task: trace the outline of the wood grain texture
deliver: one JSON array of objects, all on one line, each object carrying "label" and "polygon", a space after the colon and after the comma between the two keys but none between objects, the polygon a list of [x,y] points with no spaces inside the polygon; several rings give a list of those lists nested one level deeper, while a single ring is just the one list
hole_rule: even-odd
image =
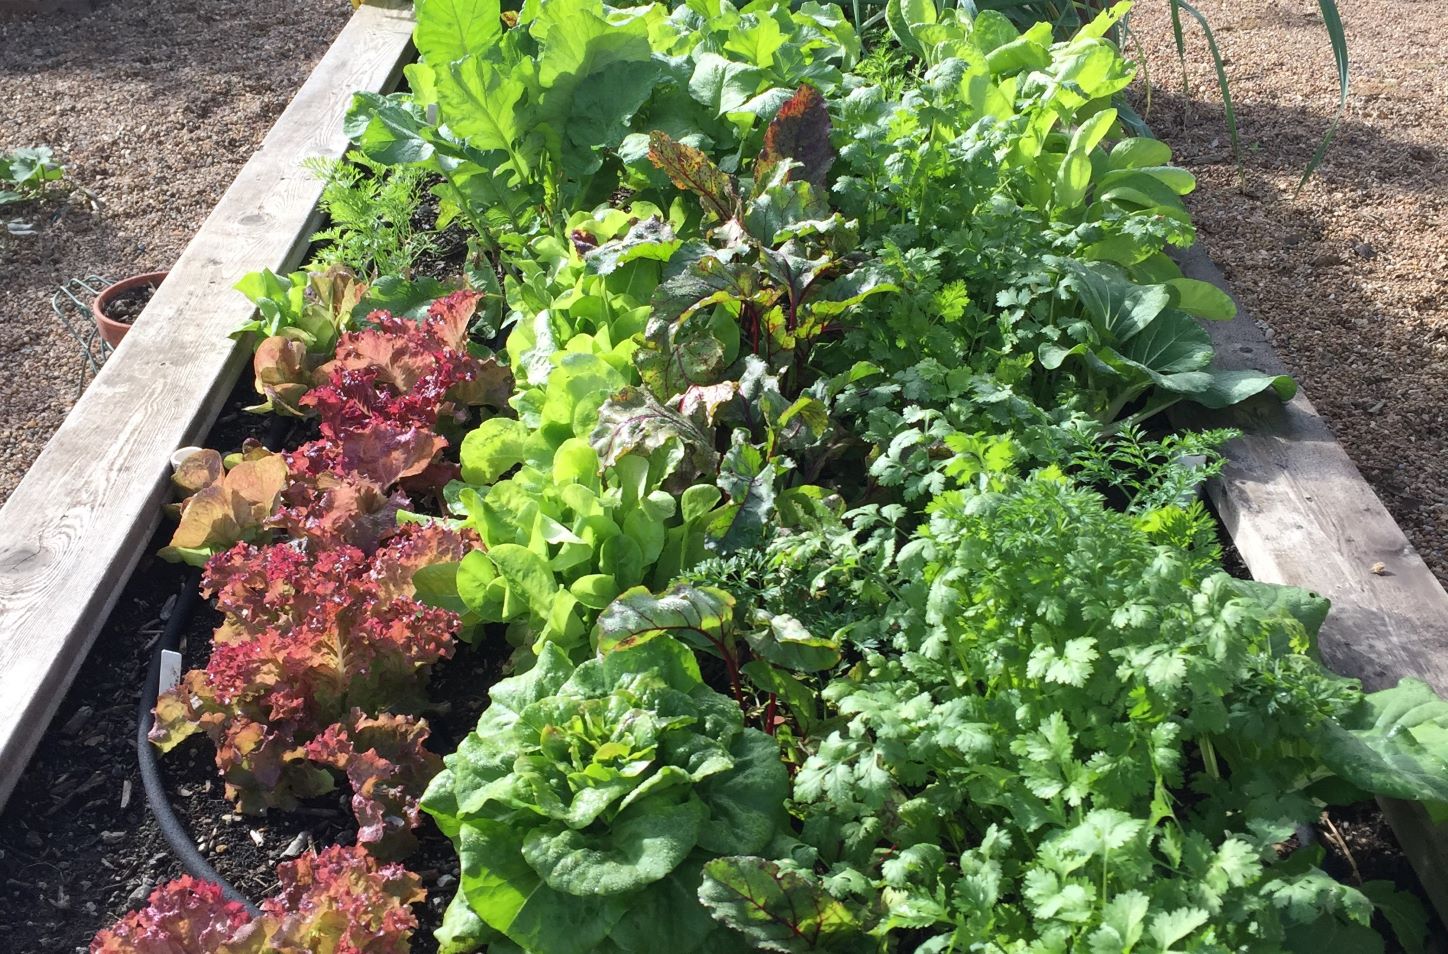
[{"label": "wood grain texture", "polygon": [[348,145],[341,124],[353,91],[392,89],[411,53],[411,5],[388,0],[358,9],[181,256],[139,320],[81,398],[0,511],[0,807],[5,802],[156,527],[172,450],[204,439],[249,357],[228,335],[251,315],[251,305],[231,287],[243,274],[266,266],[281,273],[296,267],[316,226],[321,183],[302,166],[311,156],[339,157]]},{"label": "wood grain texture", "polygon": [[[1208,493],[1245,564],[1257,580],[1303,587],[1329,598],[1333,606],[1319,637],[1322,659],[1334,672],[1360,679],[1368,691],[1391,687],[1404,677],[1419,677],[1448,699],[1448,595],[1302,392],[1289,403],[1264,397],[1221,412],[1183,411],[1178,421],[1196,426],[1231,426],[1244,434],[1226,446],[1227,464],[1219,479],[1208,483]],[[1448,922],[1448,827],[1433,825],[1420,805],[1383,799],[1385,813],[1440,915]],[[1254,319],[1238,306],[1240,314],[1231,322],[1207,322],[1221,367],[1285,373],[1286,369]],[[1209,282],[1231,294],[1222,274],[1198,247],[1180,257],[1186,276]]]}]

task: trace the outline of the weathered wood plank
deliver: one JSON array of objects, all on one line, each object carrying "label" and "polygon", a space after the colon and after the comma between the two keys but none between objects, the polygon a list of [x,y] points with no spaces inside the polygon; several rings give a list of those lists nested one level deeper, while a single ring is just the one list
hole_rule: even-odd
[{"label": "weathered wood plank", "polygon": [[341,122],[353,91],[391,89],[410,54],[411,7],[397,0],[362,6],[345,27],[181,256],[141,317],[63,423],[0,511],[0,807],[6,800],[157,525],[171,451],[205,437],[248,359],[227,334],[247,319],[252,308],[231,286],[245,273],[265,266],[282,273],[297,266],[315,227],[321,183],[302,166],[310,156],[339,156],[348,145]]},{"label": "weathered wood plank", "polygon": [[[1448,699],[1448,595],[1302,392],[1290,403],[1264,398],[1218,413],[1189,412],[1181,416],[1194,425],[1236,427],[1244,434],[1225,448],[1229,460],[1219,479],[1208,484],[1208,492],[1247,567],[1257,580],[1294,585],[1318,592],[1333,602],[1319,641],[1323,659],[1335,672],[1360,679],[1368,691],[1390,687],[1406,676],[1418,677]],[[1404,850],[1441,915],[1448,921],[1448,827],[1433,825],[1420,805],[1384,799],[1382,804]],[[1239,304],[1239,316],[1231,322],[1207,323],[1221,367],[1283,373],[1287,370],[1259,327]],[[1223,275],[1198,247],[1180,258],[1186,276],[1209,282],[1231,294]]]}]

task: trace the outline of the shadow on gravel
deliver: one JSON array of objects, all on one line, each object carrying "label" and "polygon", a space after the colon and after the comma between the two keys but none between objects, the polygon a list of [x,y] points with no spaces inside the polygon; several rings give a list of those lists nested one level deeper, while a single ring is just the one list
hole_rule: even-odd
[{"label": "shadow on gravel", "polygon": [[1441,151],[1390,135],[1366,121],[1343,121],[1327,157],[1299,197],[1292,193],[1329,120],[1318,112],[1276,105],[1244,104],[1239,109],[1243,175],[1240,181],[1219,105],[1184,99],[1175,92],[1155,92],[1149,122],[1173,146],[1176,161],[1198,173],[1198,190],[1188,198],[1204,245],[1254,318],[1267,326],[1272,343],[1360,469],[1440,580],[1448,582],[1448,475],[1442,443],[1448,396],[1448,248],[1439,230],[1448,202],[1448,160]]},{"label": "shadow on gravel", "polygon": [[[277,39],[285,40],[288,27],[307,4],[297,0],[263,0],[245,5],[212,3],[207,0],[177,0],[166,5],[164,16],[156,16],[154,4],[138,6],[123,0],[70,0],[70,8],[40,12],[0,13],[0,76],[23,80],[28,76],[55,70],[104,70],[109,77],[149,83],[159,91],[175,90],[174,68],[183,66],[190,77],[201,71],[217,76],[237,76],[235,59],[212,55],[219,31],[236,38],[276,33]],[[258,61],[249,79],[261,89],[271,85],[266,61]],[[287,55],[284,49],[273,46],[278,57]]]},{"label": "shadow on gravel", "polygon": [[[1348,116],[1340,123],[1329,151],[1303,193],[1310,200],[1315,186],[1368,188],[1389,184],[1408,192],[1448,196],[1448,153],[1395,137],[1368,123]],[[1257,197],[1251,179],[1252,173],[1288,175],[1295,185],[1330,126],[1331,118],[1317,110],[1256,103],[1237,104],[1236,112],[1242,147],[1241,163],[1248,176],[1247,196]],[[1155,133],[1173,144],[1176,162],[1198,171],[1204,166],[1235,166],[1235,160],[1220,104],[1182,97],[1179,80],[1153,92],[1148,113],[1140,94],[1133,97],[1136,108],[1144,113]]]}]

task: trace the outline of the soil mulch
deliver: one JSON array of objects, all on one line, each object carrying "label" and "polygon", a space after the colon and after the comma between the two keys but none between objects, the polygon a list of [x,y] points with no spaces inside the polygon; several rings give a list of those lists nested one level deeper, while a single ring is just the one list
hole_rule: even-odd
[{"label": "soil mulch", "polygon": [[99,0],[90,11],[20,16],[0,10],[0,149],[48,144],[67,169],[67,182],[94,195],[97,205],[80,192],[5,210],[36,225],[40,234],[13,238],[0,228],[0,445],[0,503],[19,481],[76,399],[85,367],[77,346],[52,315],[51,297],[64,281],[94,275],[112,278],[169,268],[351,14],[347,0]]},{"label": "soil mulch", "polygon": [[119,323],[130,324],[139,316],[154,295],[159,284],[149,283],[116,294],[105,304],[102,310],[106,317]]},{"label": "soil mulch", "polygon": [[1314,0],[1202,0],[1197,6],[1209,18],[1225,58],[1240,125],[1244,179],[1239,180],[1205,43],[1188,20],[1190,96],[1182,97],[1180,70],[1164,0],[1142,0],[1132,16],[1156,90],[1147,121],[1174,149],[1177,161],[1198,174],[1198,190],[1188,199],[1201,239],[1336,435],[1440,580],[1448,582],[1448,335],[1448,116],[1448,25],[1440,4],[1419,0],[1356,0],[1340,3],[1353,67],[1347,114],[1321,167],[1298,196],[1293,192],[1337,105],[1338,91],[1330,44]]}]

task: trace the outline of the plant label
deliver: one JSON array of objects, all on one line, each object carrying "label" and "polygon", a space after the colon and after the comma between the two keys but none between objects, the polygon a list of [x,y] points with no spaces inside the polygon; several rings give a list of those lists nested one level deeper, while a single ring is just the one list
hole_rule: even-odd
[{"label": "plant label", "polygon": [[160,664],[158,683],[158,695],[165,693],[176,686],[180,679],[183,661],[182,656],[179,652],[167,649],[162,650]]}]

